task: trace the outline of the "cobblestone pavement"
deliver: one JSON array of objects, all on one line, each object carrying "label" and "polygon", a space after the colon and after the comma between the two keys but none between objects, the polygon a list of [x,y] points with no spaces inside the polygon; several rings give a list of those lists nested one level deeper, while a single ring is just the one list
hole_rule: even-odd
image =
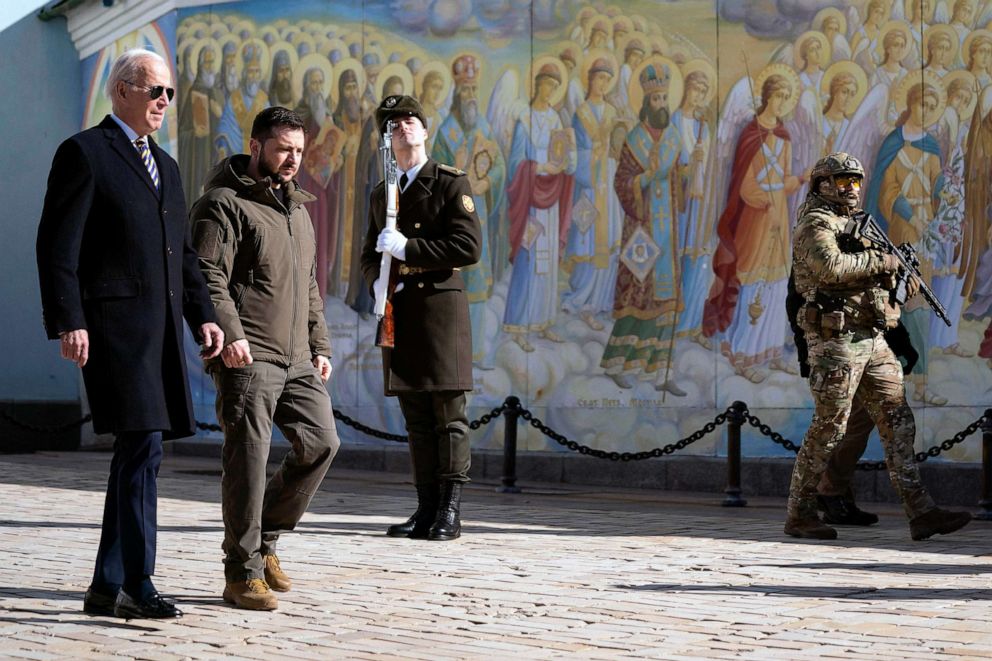
[{"label": "cobblestone pavement", "polygon": [[237,611],[222,602],[221,525],[218,460],[167,455],[160,478],[160,524],[157,587],[180,604],[187,614],[178,621],[123,620],[83,615],[80,607],[97,546],[108,453],[43,453],[0,457],[0,657],[42,659],[127,657],[144,659],[211,658],[319,659],[336,658],[470,659],[627,658],[704,659],[992,659],[992,524],[976,521],[958,534],[912,543],[902,511],[880,505],[881,524],[869,529],[843,528],[838,542],[804,542],[783,536],[784,499],[759,500],[742,509],[725,509],[711,496],[614,490],[585,491],[536,485],[519,495],[498,495],[491,484],[474,484],[465,492],[463,539],[446,543],[387,538],[385,526],[407,516],[413,505],[412,488],[393,475],[332,470],[297,532],[280,540],[282,565],[296,582],[275,613]]}]

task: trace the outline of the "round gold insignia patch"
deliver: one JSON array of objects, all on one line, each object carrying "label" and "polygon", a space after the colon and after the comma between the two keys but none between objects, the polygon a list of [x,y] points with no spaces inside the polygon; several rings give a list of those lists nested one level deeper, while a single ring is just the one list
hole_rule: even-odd
[{"label": "round gold insignia patch", "polygon": [[463,195],[461,199],[464,208],[470,213],[475,211],[475,206],[474,201],[472,197],[468,195]]}]

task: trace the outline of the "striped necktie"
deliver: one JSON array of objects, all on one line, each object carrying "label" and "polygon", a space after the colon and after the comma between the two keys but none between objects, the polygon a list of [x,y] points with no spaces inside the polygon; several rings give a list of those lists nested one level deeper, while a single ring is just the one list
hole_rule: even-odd
[{"label": "striped necktie", "polygon": [[150,151],[147,141],[143,138],[139,138],[134,143],[138,150],[140,156],[151,178],[156,190],[160,188],[160,182],[159,175],[155,161]]}]

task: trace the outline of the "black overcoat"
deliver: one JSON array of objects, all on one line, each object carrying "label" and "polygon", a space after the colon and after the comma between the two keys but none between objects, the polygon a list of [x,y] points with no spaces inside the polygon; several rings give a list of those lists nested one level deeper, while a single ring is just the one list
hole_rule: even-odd
[{"label": "black overcoat", "polygon": [[183,347],[183,317],[198,336],[201,324],[217,320],[190,240],[184,195],[176,162],[149,139],[161,180],[159,193],[132,143],[109,115],[99,125],[71,137],[60,145],[52,164],[37,241],[37,253],[44,322],[49,339],[56,339],[63,330],[87,329],[91,348],[83,374],[96,433],[162,429],[166,438],[189,436],[195,429]]},{"label": "black overcoat", "polygon": [[[408,238],[405,263],[394,259],[394,278],[405,287],[392,297],[395,325],[395,347],[383,350],[384,384],[386,395],[412,391],[473,390],[471,328],[464,282],[459,268],[474,264],[479,260],[482,248],[481,230],[467,177],[460,171],[428,160],[400,198],[397,229]],[[381,182],[371,193],[369,228],[364,241],[361,262],[363,273],[369,289],[379,274],[381,253],[374,252],[378,236],[385,224],[385,187]],[[401,265],[416,272],[405,272]]]}]

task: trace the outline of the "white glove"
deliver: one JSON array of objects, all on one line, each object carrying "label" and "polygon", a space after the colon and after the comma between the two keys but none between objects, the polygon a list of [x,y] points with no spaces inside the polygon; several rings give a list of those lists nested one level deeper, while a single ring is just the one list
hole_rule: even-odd
[{"label": "white glove", "polygon": [[405,262],[405,248],[408,240],[402,233],[395,229],[385,228],[379,234],[375,251],[388,253],[393,257]]}]

